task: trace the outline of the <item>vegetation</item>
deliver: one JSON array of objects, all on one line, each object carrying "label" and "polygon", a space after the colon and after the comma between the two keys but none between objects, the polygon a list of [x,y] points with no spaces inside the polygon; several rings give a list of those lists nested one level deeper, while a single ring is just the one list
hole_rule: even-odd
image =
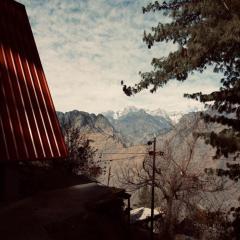
[{"label": "vegetation", "polygon": [[[185,81],[191,73],[198,72],[202,73],[207,69],[212,69],[220,76],[221,88],[217,91],[207,94],[200,92],[192,94],[185,94],[185,97],[195,99],[205,104],[209,111],[203,113],[202,116],[208,122],[221,123],[224,127],[219,133],[211,132],[204,135],[206,141],[216,148],[216,158],[224,157],[231,161],[227,163],[227,169],[218,169],[216,174],[228,176],[233,180],[238,181],[240,177],[240,167],[239,163],[240,149],[240,37],[240,0],[171,0],[161,3],[157,2],[149,4],[143,8],[143,13],[159,11],[169,17],[172,21],[165,24],[160,23],[149,33],[144,32],[144,41],[149,48],[159,42],[172,42],[178,45],[177,51],[169,53],[167,57],[154,58],[152,61],[153,70],[149,72],[140,73],[141,81],[133,86],[126,86],[122,81],[124,93],[129,96],[136,94],[145,89],[150,88],[150,92],[153,93],[159,88],[167,84],[170,80]],[[240,224],[239,217],[239,208],[233,210],[234,214],[229,239],[239,239],[238,229]]]},{"label": "vegetation", "polygon": [[[149,88],[152,93],[172,80],[184,81],[188,78],[189,74],[196,71],[202,72],[211,66],[216,73],[221,73],[222,77],[221,80],[222,86],[219,91],[213,92],[210,94],[197,93],[184,96],[196,99],[208,105],[212,109],[214,114],[203,114],[206,120],[223,124],[227,127],[218,134],[214,133],[209,134],[209,141],[213,146],[217,148],[216,157],[223,155],[227,157],[229,153],[235,153],[236,159],[239,155],[240,145],[240,60],[240,11],[240,2],[237,0],[171,0],[160,4],[159,2],[151,3],[143,8],[143,13],[161,11],[173,20],[169,23],[163,24],[159,23],[157,26],[152,28],[152,32],[148,33],[144,32],[144,41],[150,49],[157,42],[172,42],[178,45],[178,49],[174,52],[169,54],[166,58],[154,58],[152,61],[153,70],[149,72],[141,73],[141,81],[133,87],[123,85],[124,92],[129,96]],[[233,165],[234,174],[240,176],[239,166]],[[225,174],[231,174],[231,171]],[[230,164],[229,169],[232,170]]]},{"label": "vegetation", "polygon": [[[164,153],[163,155],[157,155],[156,161],[155,180],[155,186],[157,195],[155,207],[159,207],[164,213],[163,221],[159,222],[159,230],[161,237],[166,237],[163,239],[173,239],[176,233],[183,233],[184,225],[192,225],[191,229],[187,233],[198,238],[207,228],[207,223],[212,227],[215,223],[215,216],[211,224],[209,224],[207,217],[203,220],[199,216],[208,214],[210,208],[212,212],[219,212],[221,209],[221,204],[217,205],[216,200],[214,203],[213,198],[205,196],[224,190],[224,179],[211,175],[204,174],[204,169],[195,164],[196,155],[200,154],[199,159],[206,160],[208,157],[205,152],[200,152],[196,150],[199,143],[199,136],[195,133],[205,128],[205,124],[196,115],[194,119],[185,126],[185,125],[180,128],[176,129],[163,138],[158,140],[159,144],[157,150]],[[128,189],[136,190],[141,188],[138,202],[148,206],[151,196],[148,190],[152,183],[152,160],[148,155],[144,161],[142,166],[136,165],[136,168],[123,169],[121,180]],[[216,231],[216,226],[213,227]]]},{"label": "vegetation", "polygon": [[87,176],[96,178],[98,176],[102,173],[102,168],[94,161],[94,157],[97,150],[90,146],[91,140],[87,139],[84,135],[81,135],[80,130],[71,126],[67,124],[63,125],[63,130],[65,142],[68,148],[68,157],[61,163],[64,168],[70,172],[77,175],[82,174],[86,175]]},{"label": "vegetation", "polygon": [[19,179],[20,198],[30,196],[37,192],[49,190],[66,187],[79,184],[87,183],[91,181],[91,178],[95,178],[99,176],[102,172],[102,168],[93,160],[96,150],[90,146],[90,141],[84,137],[86,136],[80,134],[79,130],[69,126],[65,125],[63,128],[65,142],[68,148],[68,155],[66,159],[55,159],[51,161],[35,161],[31,162],[29,161],[17,163],[15,167],[18,171]]}]

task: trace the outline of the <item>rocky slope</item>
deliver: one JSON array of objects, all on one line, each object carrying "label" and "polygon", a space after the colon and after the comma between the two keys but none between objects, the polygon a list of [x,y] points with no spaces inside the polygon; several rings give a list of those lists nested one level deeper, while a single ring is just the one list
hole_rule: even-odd
[{"label": "rocky slope", "polygon": [[[214,169],[219,168],[225,168],[227,159],[223,158],[218,160],[213,159],[216,150],[210,145],[206,144],[204,138],[199,138],[195,143],[193,139],[193,134],[196,132],[209,132],[213,131],[217,132],[221,130],[223,126],[216,124],[205,124],[202,120],[198,121],[199,117],[198,113],[191,113],[183,116],[177,124],[171,130],[164,134],[157,136],[157,151],[162,151],[166,153],[172,152],[171,153],[176,164],[180,166],[185,166],[188,164],[189,174],[194,174],[203,176],[205,168],[210,168]],[[127,188],[128,190],[132,190],[118,180],[123,178],[123,174],[127,173],[132,169],[141,169],[143,161],[147,154],[148,150],[146,145],[138,145],[123,149],[119,149],[119,155],[109,156],[110,158],[115,159],[112,157],[119,158],[125,158],[122,160],[116,160],[110,162],[108,169],[111,169],[110,185]],[[220,192],[205,194],[202,203],[203,206],[210,206],[211,208],[216,210],[219,206],[228,208],[230,206],[237,204],[237,200],[240,194],[239,189],[239,185],[227,179],[216,179],[218,183],[222,183],[225,190]],[[132,204],[138,203],[138,192],[134,192],[132,198]],[[163,161],[162,157],[157,156],[156,161],[157,165],[159,161]],[[188,161],[189,154],[193,154],[189,162]],[[108,183],[106,175],[105,179],[105,183]],[[141,155],[137,153],[147,153]],[[178,174],[181,174],[180,169]],[[231,161],[231,159],[227,160]]]},{"label": "rocky slope", "polygon": [[85,135],[88,139],[92,140],[92,146],[100,152],[105,151],[108,149],[121,149],[125,147],[125,145],[120,134],[118,133],[108,120],[101,114],[96,115],[94,114],[90,114],[86,112],[74,110],[69,112],[63,113],[58,111],[57,114],[60,124],[62,127],[67,124],[74,128],[79,129],[81,134]]},{"label": "rocky slope", "polygon": [[60,112],[56,112],[61,125],[62,126],[68,123],[71,127],[80,129],[81,132],[85,134],[88,133],[100,133],[112,136],[116,135],[117,133],[114,128],[108,120],[101,114],[96,115],[94,114],[90,114],[86,112],[74,110],[69,112],[64,113]]},{"label": "rocky slope", "polygon": [[[218,169],[226,168],[226,162],[233,162],[230,155],[228,159],[223,158],[218,159],[214,159],[217,150],[210,145],[205,143],[205,139],[200,137],[195,142],[194,139],[195,133],[201,133],[218,132],[222,130],[223,126],[213,123],[206,124],[203,120],[199,120],[199,113],[191,113],[184,115],[171,131],[164,135],[157,137],[157,151],[170,152],[175,162],[180,166],[187,166],[189,173],[204,177],[205,168]],[[226,177],[218,178],[214,175],[214,185],[222,187],[222,191],[205,193],[201,203],[202,206],[209,207],[213,210],[217,210],[219,208],[228,208],[238,203],[238,198],[240,194],[239,188],[239,184],[230,180]],[[161,161],[161,158],[157,157],[157,161]],[[189,158],[190,154],[192,158]],[[178,174],[181,174],[180,170]]]},{"label": "rocky slope", "polygon": [[102,176],[100,176],[98,180],[102,183],[120,187],[119,177],[124,169],[133,167],[134,164],[141,164],[144,158],[144,154],[138,154],[146,151],[146,146],[137,145],[139,146],[126,147],[124,143],[121,138],[121,136],[107,119],[101,114],[97,115],[79,111],[75,110],[66,113],[58,112],[57,113],[61,126],[64,126],[64,124],[70,124],[72,127],[80,129],[80,132],[85,135],[88,139],[92,140],[91,142],[91,146],[98,150],[97,151],[95,159],[101,166],[106,168],[106,170]]}]

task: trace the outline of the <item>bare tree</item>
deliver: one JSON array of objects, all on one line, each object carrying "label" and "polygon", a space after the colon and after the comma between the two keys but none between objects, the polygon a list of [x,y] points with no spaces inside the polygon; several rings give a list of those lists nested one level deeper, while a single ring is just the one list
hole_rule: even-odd
[{"label": "bare tree", "polygon": [[[213,192],[222,190],[223,183],[222,179],[218,179],[212,175],[205,174],[203,168],[199,168],[194,160],[197,155],[203,161],[210,157],[206,155],[206,152],[196,152],[199,139],[198,132],[202,132],[206,126],[203,121],[201,121],[197,115],[193,115],[193,119],[179,127],[179,126],[165,136],[158,139],[155,176],[155,187],[160,199],[160,206],[165,215],[164,220],[160,227],[160,234],[166,238],[164,239],[174,239],[174,233],[179,222],[195,214],[203,200],[206,202],[205,193]],[[126,188],[134,191],[152,184],[152,160],[150,156],[146,156],[141,167],[137,166],[122,170],[121,182],[125,185]],[[158,152],[163,152],[163,155],[158,154]]]},{"label": "bare tree", "polygon": [[98,163],[94,161],[94,157],[97,151],[97,149],[93,148],[90,144],[92,140],[87,139],[86,136],[81,134],[79,129],[73,127],[69,124],[65,124],[63,127],[63,131],[65,142],[68,148],[68,156],[65,160],[64,163],[64,167],[68,170],[74,174],[84,174],[88,176],[93,177],[95,178],[101,174],[102,170],[102,169],[98,164]]}]

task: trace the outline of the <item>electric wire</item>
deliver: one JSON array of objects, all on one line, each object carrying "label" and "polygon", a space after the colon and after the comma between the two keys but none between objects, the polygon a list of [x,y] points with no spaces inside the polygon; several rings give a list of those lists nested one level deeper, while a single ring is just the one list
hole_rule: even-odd
[{"label": "electric wire", "polygon": [[122,158],[108,159],[103,159],[105,160],[99,159],[99,162],[107,162],[118,161],[122,160],[122,161],[126,160],[130,160],[135,158],[136,157],[132,157],[128,158]]},{"label": "electric wire", "polygon": [[116,152],[104,152],[106,153],[101,153],[101,155],[106,154],[104,155],[109,154],[109,155],[112,154],[120,154],[125,155],[134,154],[138,154],[142,155],[149,154],[148,152],[141,152],[143,153],[135,152],[126,153]]}]

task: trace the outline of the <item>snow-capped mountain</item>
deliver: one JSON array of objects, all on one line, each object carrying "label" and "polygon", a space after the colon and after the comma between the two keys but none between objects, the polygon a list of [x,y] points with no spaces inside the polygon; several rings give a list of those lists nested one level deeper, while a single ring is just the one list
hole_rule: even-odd
[{"label": "snow-capped mountain", "polygon": [[169,112],[168,115],[170,119],[171,119],[174,124],[178,123],[180,119],[184,116],[185,113],[181,112]]},{"label": "snow-capped mountain", "polygon": [[138,111],[142,110],[146,112],[148,114],[155,117],[162,117],[169,120],[170,121],[172,121],[172,124],[176,124],[185,113],[184,112],[180,112],[172,111],[168,112],[160,108],[159,108],[155,110],[151,110],[147,109],[137,108],[133,106],[129,106],[120,111],[109,111],[102,113],[105,116],[112,122],[113,118],[115,120],[119,119],[119,118],[127,115],[130,113],[138,112]]},{"label": "snow-capped mountain", "polygon": [[184,114],[183,112],[178,112],[174,111],[168,112],[164,110],[159,108],[159,109],[147,111],[150,115],[155,116],[159,116],[163,117],[167,119],[170,119],[174,125],[175,124],[178,123],[181,118]]},{"label": "snow-capped mountain", "polygon": [[141,109],[134,107],[129,107],[121,111],[113,112],[115,111],[110,111],[103,113],[103,114],[120,134],[121,134],[123,138],[127,144],[138,144],[145,143],[154,136],[168,132],[172,127],[172,122],[170,118],[166,114],[158,115],[157,114],[153,115],[147,112],[147,110]]},{"label": "snow-capped mountain", "polygon": [[138,144],[146,143],[150,139],[155,136],[159,135],[164,134],[172,129],[173,127],[184,114],[179,112],[168,112],[161,109],[151,110],[141,109],[131,106],[127,107],[121,111],[110,111],[100,114],[96,115],[81,111],[77,111],[77,110],[64,113],[58,112],[58,116],[61,124],[62,125],[67,122],[72,126],[81,130],[81,132],[86,134],[93,133],[99,133],[114,137],[118,139],[128,146]]},{"label": "snow-capped mountain", "polygon": [[113,111],[112,110],[105,112],[102,113],[103,115],[109,118],[116,119],[114,120],[118,119],[123,116],[127,115],[128,113],[139,112],[137,111],[142,110],[144,109],[139,109],[133,106],[127,106],[129,107],[125,107],[123,110]]}]

